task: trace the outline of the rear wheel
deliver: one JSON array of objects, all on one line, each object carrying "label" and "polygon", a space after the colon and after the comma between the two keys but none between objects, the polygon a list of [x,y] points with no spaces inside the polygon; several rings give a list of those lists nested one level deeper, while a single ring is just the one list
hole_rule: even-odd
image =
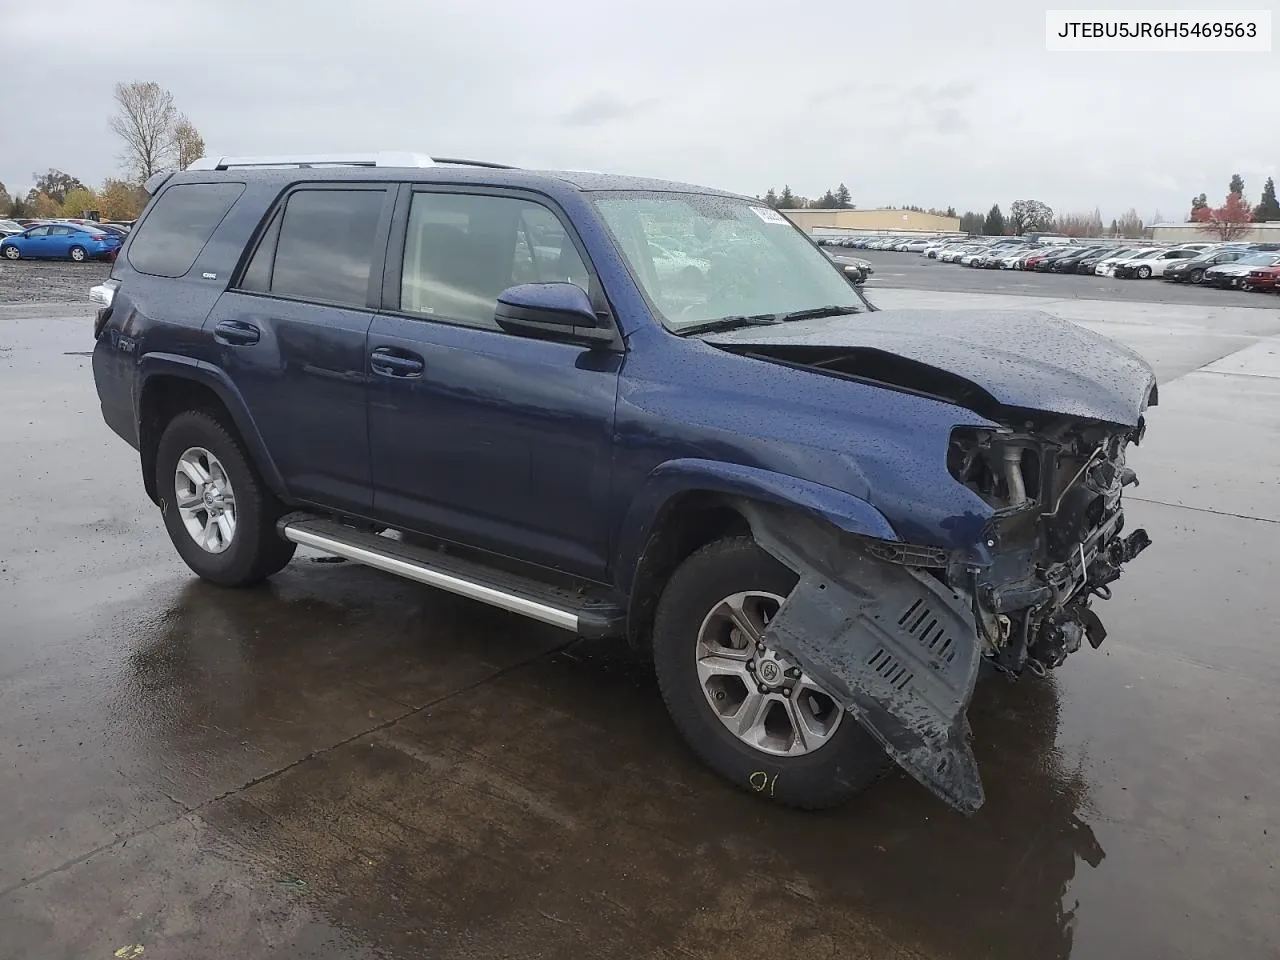
[{"label": "rear wheel", "polygon": [[696,754],[712,769],[739,787],[785,805],[814,810],[838,805],[874,782],[892,766],[879,744],[825,689],[765,640],[766,627],[796,583],[796,576],[746,536],[718,541],[694,553],[674,572],[657,605],[652,651],[660,689],[674,722]]},{"label": "rear wheel", "polygon": [[87,258],[87,252],[83,247],[77,246],[70,247],[69,253],[70,259],[76,262],[84,262]]},{"label": "rear wheel", "polygon": [[179,414],[166,427],[160,439],[156,460],[156,486],[167,531],[183,560],[199,577],[224,586],[242,586],[258,582],[281,570],[292,558],[296,545],[280,537],[274,526],[284,509],[261,480],[236,439],[218,420],[205,412],[191,411]]}]

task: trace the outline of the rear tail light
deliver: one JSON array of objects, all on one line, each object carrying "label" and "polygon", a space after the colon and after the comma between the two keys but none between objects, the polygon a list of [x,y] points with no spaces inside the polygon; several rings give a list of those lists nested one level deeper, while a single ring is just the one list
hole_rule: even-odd
[{"label": "rear tail light", "polygon": [[89,298],[91,302],[98,304],[105,308],[109,308],[113,305],[114,296],[119,287],[119,282],[114,280],[108,280],[103,283],[92,287],[89,292]]}]

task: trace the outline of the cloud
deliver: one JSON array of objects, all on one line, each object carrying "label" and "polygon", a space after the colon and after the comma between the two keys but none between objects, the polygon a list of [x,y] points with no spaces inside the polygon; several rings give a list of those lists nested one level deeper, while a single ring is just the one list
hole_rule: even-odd
[{"label": "cloud", "polygon": [[584,99],[561,116],[562,121],[569,126],[593,127],[624,120],[634,116],[652,106],[656,101],[652,99],[639,101],[627,101],[609,92],[599,92]]},{"label": "cloud", "polygon": [[[1063,209],[1100,209],[1107,220],[1131,206],[1180,213],[1201,190],[1218,199],[1236,170],[1256,197],[1266,170],[1275,173],[1274,126],[1257,122],[1258,98],[1237,94],[1273,86],[1275,55],[1050,54],[1044,49],[1043,18],[1020,0],[929,0],[878,6],[874,17],[858,17],[854,40],[841,34],[827,5],[792,5],[782,23],[775,0],[632,0],[557,0],[555,11],[515,0],[362,0],[357,18],[347,0],[309,0],[304,18],[289,4],[244,0],[112,0],[108,18],[97,0],[61,0],[52,19],[37,0],[5,0],[6,39],[14,49],[53,49],[64,43],[66,22],[93,22],[95,46],[110,53],[88,73],[10,70],[0,102],[0,179],[12,192],[30,185],[33,171],[56,167],[95,185],[116,172],[119,147],[107,127],[115,81],[154,80],[171,90],[214,154],[239,154],[402,149],[487,158],[534,166],[624,171],[760,194],[773,183],[812,197],[844,180],[860,207],[900,203],[985,210],[1031,196]],[[787,42],[771,42],[785,25]]]},{"label": "cloud", "polygon": [[945,135],[962,133],[970,129],[970,123],[958,108],[952,107],[947,107],[932,111],[935,132]]}]

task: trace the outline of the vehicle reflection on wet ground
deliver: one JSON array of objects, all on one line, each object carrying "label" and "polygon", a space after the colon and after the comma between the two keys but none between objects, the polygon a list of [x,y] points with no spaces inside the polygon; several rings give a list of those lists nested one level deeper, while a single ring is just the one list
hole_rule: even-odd
[{"label": "vehicle reflection on wet ground", "polygon": [[[1280,745],[1274,543],[1280,512],[1280,445],[1246,441],[1246,435],[1280,435],[1279,381],[1267,365],[1280,325],[1220,315],[1209,329],[1162,335],[1135,316],[1113,318],[1161,373],[1161,403],[1135,464],[1143,480],[1130,511],[1156,540],[1101,611],[1112,634],[1100,651],[1083,650],[1045,680],[983,682],[970,714],[988,802],[972,819],[956,815],[905,776],[895,775],[843,809],[812,815],[779,810],[724,785],[689,756],[667,718],[646,665],[620,644],[586,641],[362,568],[301,552],[284,574],[260,590],[226,592],[192,580],[175,558],[136,477],[136,458],[102,427],[88,377],[85,317],[0,320],[0,543],[0,796],[7,814],[0,828],[0,956],[101,956],[135,943],[154,956],[479,957],[839,956],[844,957],[1271,957],[1280,939],[1276,753]],[[1237,370],[1210,363],[1226,353],[1238,357]]]}]

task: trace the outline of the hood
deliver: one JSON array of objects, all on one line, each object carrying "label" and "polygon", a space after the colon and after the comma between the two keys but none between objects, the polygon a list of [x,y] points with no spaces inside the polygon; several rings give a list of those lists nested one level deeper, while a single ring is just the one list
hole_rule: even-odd
[{"label": "hood", "polygon": [[1003,408],[1022,408],[1133,426],[1149,402],[1155,403],[1155,377],[1152,368],[1137,354],[1122,345],[1078,325],[1035,311],[968,311],[882,310],[871,313],[797,321],[709,334],[703,339],[722,349],[817,369],[945,399],[991,419]]}]

